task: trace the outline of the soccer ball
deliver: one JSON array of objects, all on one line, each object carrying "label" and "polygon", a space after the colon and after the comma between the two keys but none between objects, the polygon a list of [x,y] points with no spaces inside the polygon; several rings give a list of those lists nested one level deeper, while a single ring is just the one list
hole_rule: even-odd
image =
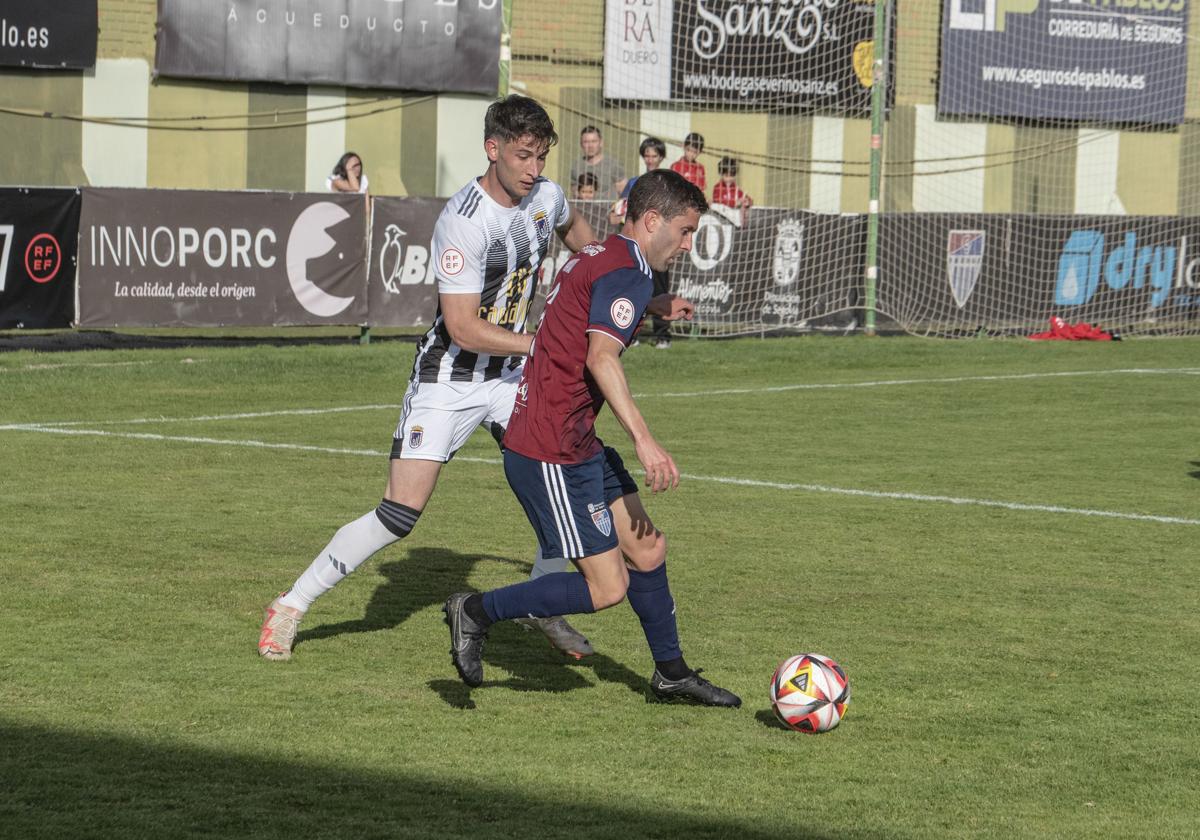
[{"label": "soccer ball", "polygon": [[812,734],[829,731],[838,725],[850,700],[850,688],[844,671],[839,664],[827,656],[811,653],[805,653],[790,657],[776,669],[771,681],[770,692],[772,707],[776,715],[784,725],[794,730]]}]

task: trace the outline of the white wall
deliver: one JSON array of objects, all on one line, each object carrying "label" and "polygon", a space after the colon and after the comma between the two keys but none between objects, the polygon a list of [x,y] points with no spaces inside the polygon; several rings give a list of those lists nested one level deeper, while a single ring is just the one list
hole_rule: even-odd
[{"label": "white wall", "polygon": [[[938,122],[934,105],[917,105],[916,113],[914,156],[917,161],[929,161],[915,165],[912,186],[913,210],[929,212],[982,212],[984,208],[984,169],[980,168],[986,163],[987,123]],[[968,169],[968,171],[931,175],[921,173]],[[939,158],[956,158],[952,160],[931,160]]]},{"label": "white wall", "polygon": [[439,96],[437,102],[437,164],[436,194],[440,197],[450,197],[471,179],[480,176],[487,168],[487,159],[483,149],[483,129],[485,112],[493,100],[488,97],[443,94]]},{"label": "white wall", "polygon": [[[82,159],[84,171],[91,185],[106,187],[145,187],[147,183],[148,134],[144,128],[116,126],[85,122],[82,127]],[[150,72],[147,63],[141,59],[98,59],[95,68],[86,72],[83,78],[83,112],[85,117],[129,118],[134,121],[148,117]]]},{"label": "white wall", "polygon": [[[310,109],[332,107],[307,114],[310,123],[306,129],[306,167],[305,189],[310,192],[323,192],[327,189],[326,180],[340,157],[346,150],[346,136],[344,119],[346,98],[344,88],[309,86],[306,107]],[[335,120],[316,124],[310,121]]]}]

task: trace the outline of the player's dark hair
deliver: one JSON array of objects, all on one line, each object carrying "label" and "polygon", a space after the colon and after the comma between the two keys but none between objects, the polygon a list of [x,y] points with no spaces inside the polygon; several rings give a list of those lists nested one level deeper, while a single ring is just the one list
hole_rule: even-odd
[{"label": "player's dark hair", "polygon": [[708,210],[708,204],[703,192],[685,178],[672,170],[659,169],[648,172],[638,177],[630,193],[627,203],[627,221],[636,221],[649,210],[655,210],[668,221],[692,209],[702,214]]},{"label": "player's dark hair", "polygon": [[718,173],[723,176],[736,176],[738,173],[738,162],[736,158],[726,156],[721,158],[718,164]]},{"label": "player's dark hair", "polygon": [[593,133],[602,138],[602,135],[600,129],[593,125],[588,125],[583,128],[580,133],[581,137],[586,134]]},{"label": "player's dark hair", "polygon": [[647,151],[652,149],[657,152],[660,158],[666,158],[666,147],[664,142],[656,137],[647,137],[641,143],[639,147],[639,156],[644,157]]},{"label": "player's dark hair", "polygon": [[350,151],[346,151],[339,159],[334,168],[332,173],[335,177],[344,179],[348,177],[346,166],[351,158],[358,158],[361,164],[363,159],[356,152]]},{"label": "player's dark hair", "polygon": [[696,132],[689,132],[684,139],[684,146],[693,148],[698,151],[702,151],[704,147],[704,136]]},{"label": "player's dark hair", "polygon": [[599,185],[598,179],[594,173],[588,172],[582,172],[577,179],[577,187],[580,188],[590,186],[597,189]]},{"label": "player's dark hair", "polygon": [[484,139],[495,139],[507,142],[514,142],[525,136],[530,136],[549,147],[555,145],[559,140],[551,119],[543,107],[534,99],[516,94],[511,94],[492,103],[486,113],[484,123]]}]

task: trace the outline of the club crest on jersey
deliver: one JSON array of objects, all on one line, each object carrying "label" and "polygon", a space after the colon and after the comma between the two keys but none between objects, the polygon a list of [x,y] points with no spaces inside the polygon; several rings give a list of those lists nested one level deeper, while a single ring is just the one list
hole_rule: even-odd
[{"label": "club crest on jersey", "polygon": [[596,503],[588,505],[588,509],[591,514],[592,521],[600,532],[606,537],[610,536],[612,532],[612,521],[610,512],[607,505]]},{"label": "club crest on jersey", "polygon": [[628,328],[632,324],[634,317],[634,308],[630,300],[626,298],[619,298],[613,302],[610,308],[610,314],[615,325],[622,329]]},{"label": "club crest on jersey", "polygon": [[423,441],[423,427],[419,426],[414,426],[410,431],[408,441],[409,448],[415,449],[419,447]]},{"label": "club crest on jersey", "polygon": [[546,239],[548,235],[548,230],[547,217],[544,211],[539,210],[534,214],[533,219],[536,232],[539,239]]}]

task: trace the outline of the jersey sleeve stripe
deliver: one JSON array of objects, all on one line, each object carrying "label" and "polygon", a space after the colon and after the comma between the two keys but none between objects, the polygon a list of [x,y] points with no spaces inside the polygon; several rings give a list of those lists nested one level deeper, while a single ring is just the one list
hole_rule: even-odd
[{"label": "jersey sleeve stripe", "polygon": [[458,213],[468,218],[473,216],[475,211],[479,205],[482,196],[479,192],[474,191],[466,197],[460,206]]},{"label": "jersey sleeve stripe", "polygon": [[652,277],[652,273],[647,262],[641,252],[640,249],[635,246],[634,251],[636,255],[641,271],[647,275]]},{"label": "jersey sleeve stripe", "polygon": [[624,347],[626,343],[624,337],[603,325],[590,325],[585,332],[595,332],[606,336],[618,342]]}]

